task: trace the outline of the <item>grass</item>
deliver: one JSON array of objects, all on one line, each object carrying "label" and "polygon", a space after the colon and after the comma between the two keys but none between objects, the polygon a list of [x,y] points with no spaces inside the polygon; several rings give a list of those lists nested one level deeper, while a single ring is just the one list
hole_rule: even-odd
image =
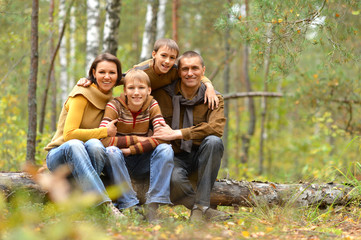
[{"label": "grass", "polygon": [[304,208],[295,207],[291,204],[282,207],[278,206],[269,207],[264,205],[250,208],[242,207],[238,208],[228,207],[220,207],[218,209],[231,213],[233,218],[225,222],[215,222],[200,224],[193,224],[188,221],[190,211],[183,206],[164,206],[160,208],[162,222],[158,224],[149,224],[137,213],[125,210],[126,219],[116,222],[111,219],[103,213],[94,208],[90,207],[92,200],[73,201],[80,196],[72,196],[63,203],[55,203],[41,200],[27,192],[19,191],[9,199],[0,194],[0,238],[5,240],[14,239],[96,239],[246,239],[250,238],[265,239],[311,239],[357,239],[361,237],[360,217],[361,211],[357,202],[346,206],[339,207],[333,206],[322,210],[317,206]]}]

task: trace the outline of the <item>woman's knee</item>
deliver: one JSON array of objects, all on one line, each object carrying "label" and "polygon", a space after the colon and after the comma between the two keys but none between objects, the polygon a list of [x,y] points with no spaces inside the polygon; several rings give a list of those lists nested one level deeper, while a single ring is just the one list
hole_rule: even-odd
[{"label": "woman's knee", "polygon": [[114,146],[111,146],[106,148],[106,153],[110,162],[118,161],[122,161],[124,160],[124,156],[122,152],[119,148]]}]

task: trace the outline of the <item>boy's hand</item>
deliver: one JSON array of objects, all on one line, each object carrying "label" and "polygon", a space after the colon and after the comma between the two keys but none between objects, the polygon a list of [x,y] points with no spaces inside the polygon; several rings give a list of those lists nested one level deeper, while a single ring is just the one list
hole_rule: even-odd
[{"label": "boy's hand", "polygon": [[122,152],[124,156],[128,156],[132,153],[131,152],[129,148],[124,148],[120,149]]},{"label": "boy's hand", "polygon": [[219,100],[214,89],[213,85],[211,84],[205,84],[207,88],[205,92],[204,100],[204,104],[206,104],[208,101],[208,108],[214,110],[216,108],[218,108]]},{"label": "boy's hand", "polygon": [[78,86],[86,87],[90,86],[92,82],[88,79],[86,78],[82,78],[78,80],[77,85]]},{"label": "boy's hand", "polygon": [[116,119],[114,120],[112,120],[107,126],[107,133],[109,137],[113,137],[116,136],[117,131],[117,127],[114,125],[119,121]]}]

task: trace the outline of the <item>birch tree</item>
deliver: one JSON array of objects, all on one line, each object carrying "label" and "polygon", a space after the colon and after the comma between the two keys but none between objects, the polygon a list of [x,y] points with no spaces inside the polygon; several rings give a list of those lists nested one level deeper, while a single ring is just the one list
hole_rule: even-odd
[{"label": "birch tree", "polygon": [[100,12],[100,5],[99,0],[87,0],[87,25],[86,46],[86,72],[88,68],[89,68],[91,63],[98,54],[100,37],[100,22],[99,18]]},{"label": "birch tree", "polygon": [[120,22],[121,0],[107,0],[106,11],[106,17],[104,25],[103,40],[103,52],[108,52],[116,56],[117,51],[118,47],[118,43],[117,39],[118,35],[118,31]]},{"label": "birch tree", "polygon": [[[66,100],[68,95],[68,84],[67,63],[67,50],[66,41],[65,39],[61,42],[59,50],[60,72],[59,75],[59,83],[61,90],[61,101],[63,104]],[[65,21],[66,11],[66,1],[64,0],[59,0],[59,5],[59,33],[63,27]]]},{"label": "birch tree", "polygon": [[164,38],[165,34],[165,23],[166,21],[165,16],[165,12],[167,1],[168,0],[159,0],[159,7],[157,17],[157,32],[156,39]]},{"label": "birch tree", "polygon": [[36,92],[37,84],[38,62],[38,22],[39,4],[38,0],[33,0],[32,4],[31,27],[31,59],[30,74],[28,82],[28,125],[27,144],[27,148],[26,161],[30,163],[35,163],[36,144],[37,120],[37,111]]},{"label": "birch tree", "polygon": [[142,49],[140,57],[140,61],[143,61],[151,57],[152,49],[153,51],[153,46],[155,42],[157,22],[157,15],[159,3],[159,0],[148,0],[147,3],[147,11],[146,16],[145,29],[143,35],[142,45]]},{"label": "birch tree", "polygon": [[70,50],[69,55],[70,53],[70,70],[71,68],[69,79],[69,88],[70,90],[73,86],[75,82],[75,66],[76,60],[75,62],[76,46],[76,14],[75,16],[76,9],[74,5],[72,7],[71,5],[70,16],[69,28],[70,32],[70,47],[69,45]]},{"label": "birch tree", "polygon": [[[54,71],[54,69],[51,69],[50,77],[50,81],[52,85],[52,97],[51,102],[52,106],[51,111],[51,129],[54,133],[56,131],[57,115],[57,82],[55,78]],[[50,0],[49,5],[49,24],[51,29],[49,33],[50,34],[49,45],[49,56],[51,62],[51,57],[53,53],[55,48],[54,47],[54,0]]]}]

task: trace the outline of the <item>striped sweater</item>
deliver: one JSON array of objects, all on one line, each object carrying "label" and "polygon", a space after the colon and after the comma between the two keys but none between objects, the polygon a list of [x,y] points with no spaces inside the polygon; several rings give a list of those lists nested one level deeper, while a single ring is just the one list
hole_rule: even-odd
[{"label": "striped sweater", "polygon": [[[118,119],[117,125],[117,133],[115,137],[108,137],[101,140],[104,146],[116,146],[119,148],[129,148],[132,154],[141,154],[152,150],[163,141],[161,141],[148,136],[149,129],[154,129],[160,126],[160,122],[166,123],[163,118],[157,101],[151,96],[148,97],[140,111],[136,113],[131,112],[126,103],[126,99],[124,94],[121,94],[121,96],[113,99],[107,103],[103,119],[99,127],[106,127],[113,119]],[[139,141],[137,136],[147,137],[145,141]]]}]

